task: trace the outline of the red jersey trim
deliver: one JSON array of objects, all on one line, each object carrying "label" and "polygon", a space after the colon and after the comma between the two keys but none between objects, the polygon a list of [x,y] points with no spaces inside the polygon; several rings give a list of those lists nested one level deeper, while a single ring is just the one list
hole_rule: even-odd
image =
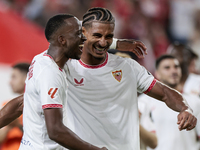
[{"label": "red jersey trim", "polygon": [[[49,55],[46,53],[44,53],[43,56],[46,56],[52,59],[53,61],[53,58]],[[64,71],[60,68],[59,66],[59,70],[62,71]]]},{"label": "red jersey trim", "polygon": [[156,82],[156,79],[154,79],[148,89],[144,92],[143,93],[145,94],[149,92],[154,86]]},{"label": "red jersey trim", "polygon": [[78,60],[81,65],[86,68],[95,69],[100,68],[106,65],[108,61],[108,55],[106,52],[106,59],[102,64],[96,65],[88,65],[84,63],[81,59],[79,60]]},{"label": "red jersey trim", "polygon": [[44,53],[43,56],[46,56],[52,59],[53,61],[53,58],[51,56],[46,53]]},{"label": "red jersey trim", "polygon": [[49,108],[63,108],[63,105],[59,104],[45,104],[47,105],[42,105],[42,109]]}]

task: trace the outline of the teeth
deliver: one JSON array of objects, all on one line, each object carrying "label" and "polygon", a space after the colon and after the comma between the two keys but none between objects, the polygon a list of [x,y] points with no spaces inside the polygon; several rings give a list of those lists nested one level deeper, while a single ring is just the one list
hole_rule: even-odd
[{"label": "teeth", "polygon": [[99,51],[104,51],[106,49],[104,48],[100,49],[102,48],[95,48]]},{"label": "teeth", "polygon": [[78,46],[80,47],[84,47],[84,45],[82,44],[80,45]]}]

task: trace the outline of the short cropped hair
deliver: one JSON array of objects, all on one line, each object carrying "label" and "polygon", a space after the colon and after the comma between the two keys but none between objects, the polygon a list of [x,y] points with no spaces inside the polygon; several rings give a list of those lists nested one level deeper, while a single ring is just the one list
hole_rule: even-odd
[{"label": "short cropped hair", "polygon": [[156,61],[155,65],[156,69],[158,69],[161,62],[166,59],[175,59],[177,58],[171,55],[166,55],[168,54],[164,55],[163,55],[159,57]]},{"label": "short cropped hair", "polygon": [[28,73],[30,64],[28,63],[18,63],[13,66],[11,67],[14,69],[18,69],[22,72],[26,74]]},{"label": "short cropped hair", "polygon": [[50,40],[53,33],[56,33],[54,32],[58,30],[56,29],[59,29],[63,24],[64,26],[65,22],[66,19],[74,17],[73,15],[67,14],[58,14],[60,15],[56,15],[50,18],[47,23],[45,29],[45,36],[48,41]]},{"label": "short cropped hair", "polygon": [[108,9],[99,7],[95,7],[90,9],[83,15],[83,19],[82,26],[84,26],[84,27],[94,21],[98,21],[104,23],[113,23],[114,25],[115,21],[115,20],[112,14]]}]

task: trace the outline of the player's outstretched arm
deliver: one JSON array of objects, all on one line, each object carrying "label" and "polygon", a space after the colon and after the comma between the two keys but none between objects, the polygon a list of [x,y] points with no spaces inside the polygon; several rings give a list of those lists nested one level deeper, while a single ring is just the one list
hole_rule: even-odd
[{"label": "player's outstretched arm", "polygon": [[0,128],[1,128],[7,125],[13,121],[21,115],[23,111],[23,95],[20,96],[15,98],[9,101],[0,111]]},{"label": "player's outstretched arm", "polygon": [[66,148],[73,150],[107,150],[107,148],[103,147],[104,148],[99,148],[86,142],[81,139],[73,132],[63,124],[63,113],[61,108],[48,108],[44,110],[45,119],[48,133],[50,139],[53,140]]},{"label": "player's outstretched arm", "polygon": [[115,39],[114,37],[112,45],[111,44],[110,49],[116,49],[122,51],[128,51],[133,53],[139,58],[144,58],[145,55],[147,55],[147,49],[143,42],[138,40],[130,39]]},{"label": "player's outstretched arm", "polygon": [[178,116],[178,120],[177,124],[179,124],[179,130],[183,130],[184,129],[189,130],[193,129],[196,125],[197,121],[196,117],[193,115],[192,110],[189,106],[186,101],[179,92],[165,85],[158,81],[156,83],[149,93],[146,94],[152,97],[162,101],[166,103],[166,105],[175,111],[176,111],[180,112]]}]

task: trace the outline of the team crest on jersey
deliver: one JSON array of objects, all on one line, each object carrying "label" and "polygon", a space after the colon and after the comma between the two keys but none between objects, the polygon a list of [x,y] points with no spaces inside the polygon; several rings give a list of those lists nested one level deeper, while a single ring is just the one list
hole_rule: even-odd
[{"label": "team crest on jersey", "polygon": [[84,84],[83,85],[84,78],[82,78],[79,80],[75,78],[74,77],[75,86],[83,86]]},{"label": "team crest on jersey", "polygon": [[116,70],[118,71],[113,71],[112,74],[117,81],[120,82],[122,78],[122,70]]}]

